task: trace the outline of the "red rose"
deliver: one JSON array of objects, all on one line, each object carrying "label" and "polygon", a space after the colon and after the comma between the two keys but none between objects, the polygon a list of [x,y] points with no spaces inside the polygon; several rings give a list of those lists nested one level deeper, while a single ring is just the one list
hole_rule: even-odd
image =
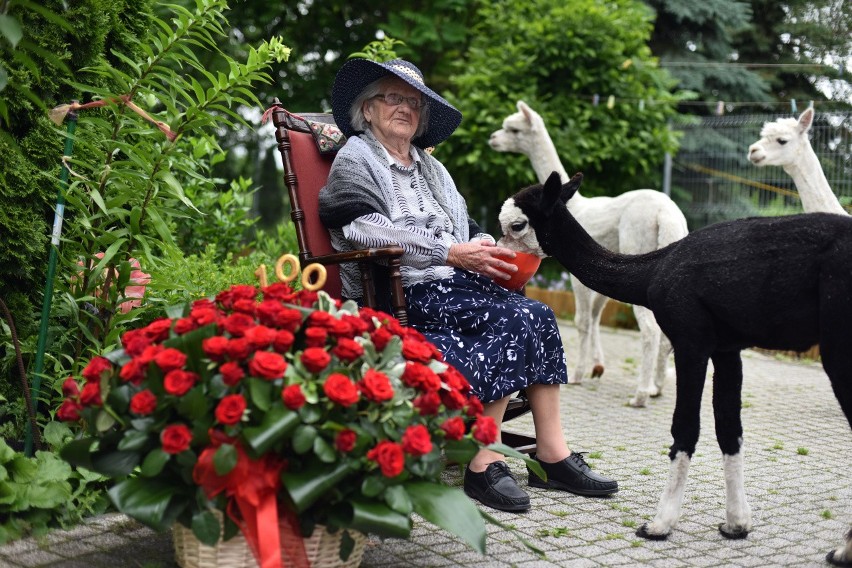
[{"label": "red rose", "polygon": [[441,382],[437,374],[428,367],[420,363],[408,361],[402,374],[401,379],[406,385],[426,391],[437,391],[441,386]]},{"label": "red rose", "polygon": [[307,325],[314,327],[320,327],[328,329],[332,325],[332,321],[335,319],[329,312],[318,310],[310,313],[307,320]]},{"label": "red rose", "polygon": [[249,342],[243,338],[235,338],[229,340],[226,349],[227,354],[229,358],[237,360],[243,360],[247,358],[251,352],[251,348]]},{"label": "red rose", "polygon": [[289,285],[283,282],[276,282],[262,289],[264,299],[269,300],[276,300],[280,301],[292,294],[292,290]]},{"label": "red rose", "polygon": [[283,377],[287,367],[287,363],[283,357],[278,353],[266,351],[257,351],[249,364],[249,372],[254,376],[263,378],[268,380],[272,380]]},{"label": "red rose", "polygon": [[231,361],[222,364],[219,370],[223,377],[224,384],[228,386],[234,386],[240,382],[244,378],[245,374],[239,363]]},{"label": "red rose", "polygon": [[459,391],[451,390],[443,390],[440,392],[441,400],[447,408],[455,410],[462,409],[467,401],[466,397],[462,395]]},{"label": "red rose", "polygon": [[62,389],[63,395],[66,397],[74,397],[78,396],[80,392],[79,387],[77,383],[73,377],[69,377],[63,382]]},{"label": "red rose", "polygon": [[161,352],[165,349],[162,345],[156,345],[152,344],[145,347],[142,351],[137,357],[140,365],[146,366],[154,360],[155,356]]},{"label": "red rose", "polygon": [[282,399],[286,407],[292,410],[297,410],[305,404],[306,400],[299,384],[293,384],[282,389]]},{"label": "red rose", "polygon": [[271,327],[276,327],[278,315],[284,309],[282,304],[278,301],[265,299],[256,306],[256,316],[261,324]]},{"label": "red rose", "polygon": [[254,349],[264,349],[271,346],[276,336],[276,330],[262,325],[258,325],[246,330],[244,337]]},{"label": "red rose", "polygon": [[277,352],[282,353],[288,352],[292,346],[295,340],[293,333],[287,330],[279,330],[276,334],[272,344],[273,349]]},{"label": "red rose", "polygon": [[341,317],[341,321],[347,322],[353,331],[353,336],[360,336],[364,333],[368,332],[372,328],[367,323],[358,317],[353,315],[347,314],[343,314]]},{"label": "red rose", "polygon": [[341,337],[338,341],[336,346],[332,350],[333,354],[343,361],[350,363],[365,353],[363,347],[356,341],[349,338]]},{"label": "red rose", "polygon": [[192,440],[192,434],[189,428],[182,424],[174,424],[166,427],[160,435],[163,451],[169,454],[178,454],[188,449]]},{"label": "red rose", "polygon": [[418,411],[420,415],[433,415],[437,413],[441,404],[441,399],[437,392],[438,391],[426,391],[425,393],[417,397],[413,401],[413,405]]},{"label": "red rose", "polygon": [[254,317],[255,313],[256,304],[255,300],[243,299],[239,299],[235,301],[234,300],[232,308],[234,312],[243,313]]},{"label": "red rose", "polygon": [[369,400],[376,402],[381,402],[391,400],[395,394],[389,379],[386,374],[370,369],[364,373],[364,377],[358,384],[361,391]]},{"label": "red rose", "polygon": [[455,367],[449,366],[444,372],[440,374],[440,378],[452,389],[461,391],[463,393],[467,394],[471,388],[469,383],[462,373],[458,371]]},{"label": "red rose", "polygon": [[226,355],[229,339],[224,336],[213,336],[202,340],[202,349],[206,355],[215,361],[221,360]]},{"label": "red rose", "polygon": [[371,335],[371,339],[373,343],[378,351],[383,351],[392,337],[394,336],[391,332],[384,327],[380,327],[374,331]]},{"label": "red rose", "polygon": [[307,307],[311,307],[317,301],[318,297],[317,292],[313,291],[304,290],[300,290],[297,294],[296,299],[300,306]]},{"label": "red rose", "polygon": [[198,326],[205,326],[218,321],[219,316],[219,312],[212,306],[205,306],[191,309],[190,316]]},{"label": "red rose", "polygon": [[246,285],[238,284],[231,287],[229,291],[232,299],[235,302],[242,300],[249,300],[255,302],[258,292],[256,287],[252,285]]},{"label": "red rose", "polygon": [[85,378],[87,382],[98,381],[105,375],[103,374],[110,372],[112,367],[110,361],[105,358],[97,355],[96,357],[92,358],[88,364],[83,370],[81,374]]},{"label": "red rose", "polygon": [[359,394],[355,384],[346,376],[338,373],[333,373],[328,377],[323,385],[323,390],[330,400],[345,407],[355,404],[359,399]]},{"label": "red rose", "polygon": [[180,369],[175,369],[166,373],[163,383],[164,389],[170,395],[181,396],[185,394],[193,387],[199,378],[198,374]]},{"label": "red rose", "polygon": [[195,321],[190,317],[178,319],[175,323],[174,330],[177,335],[183,335],[197,328]]},{"label": "red rose", "polygon": [[151,341],[145,333],[144,329],[135,329],[124,333],[121,338],[121,342],[127,354],[133,357],[140,355],[146,347],[150,345]]},{"label": "red rose", "polygon": [[225,331],[233,337],[242,337],[246,330],[256,325],[254,318],[246,314],[240,313],[232,313],[232,314],[224,318],[222,324]]},{"label": "red rose", "polygon": [[465,424],[463,419],[459,416],[455,416],[444,421],[444,422],[440,427],[445,433],[448,440],[461,440],[465,433]]},{"label": "red rose", "polygon": [[79,420],[80,416],[80,412],[82,409],[82,405],[76,401],[69,398],[64,400],[60,407],[57,411],[56,416],[59,420],[71,422]]},{"label": "red rose", "polygon": [[187,356],[176,348],[165,348],[154,356],[154,362],[164,373],[168,373],[169,371],[182,368],[185,364],[187,360]]},{"label": "red rose", "polygon": [[497,440],[498,432],[496,424],[493,418],[489,416],[482,415],[478,416],[474,425],[472,428],[473,437],[480,442],[486,445],[492,444]]},{"label": "red rose", "polygon": [[321,347],[325,345],[328,336],[328,332],[325,328],[319,327],[308,327],[305,331],[305,342],[308,347]]},{"label": "red rose", "polygon": [[84,385],[80,395],[80,402],[85,406],[101,406],[102,404],[100,385],[100,381],[95,382],[89,382]]},{"label": "red rose", "polygon": [[240,421],[247,406],[245,398],[239,394],[233,394],[223,397],[217,406],[215,411],[215,415],[218,422],[227,425],[231,425],[236,424]]},{"label": "red rose", "polygon": [[340,338],[346,337],[350,338],[354,337],[354,328],[345,321],[336,319],[332,319],[328,325],[326,326],[330,334],[335,337]]},{"label": "red rose", "polygon": [[475,395],[471,395],[468,399],[467,403],[466,414],[472,417],[480,415],[484,410],[483,406],[481,402]]},{"label": "red rose", "polygon": [[312,373],[318,373],[327,367],[331,360],[331,356],[326,352],[324,348],[318,347],[309,347],[304,350],[301,355],[301,362],[308,371]]},{"label": "red rose", "polygon": [[145,378],[147,368],[147,364],[141,364],[139,358],[134,358],[127,362],[120,370],[119,375],[122,381],[137,385],[141,383]]},{"label": "red rose", "polygon": [[302,323],[302,314],[299,310],[292,308],[284,308],[276,316],[275,324],[278,328],[287,330],[291,332],[295,332],[299,328]]},{"label": "red rose", "polygon": [[406,359],[426,364],[433,358],[433,350],[430,345],[422,341],[416,339],[404,338],[402,344],[402,354]]},{"label": "red rose", "polygon": [[433,447],[428,429],[423,424],[418,424],[407,428],[403,435],[402,442],[402,447],[405,452],[414,456],[419,456],[431,452]]},{"label": "red rose", "polygon": [[137,415],[144,416],[153,413],[157,405],[157,398],[151,391],[146,389],[137,393],[131,398],[130,405],[130,411]]},{"label": "red rose", "polygon": [[399,444],[386,440],[379,443],[367,453],[367,458],[378,463],[382,473],[386,477],[394,477],[402,473],[404,466],[404,455],[402,447]]},{"label": "red rose", "polygon": [[147,326],[143,328],[148,338],[153,342],[159,342],[163,341],[169,337],[169,333],[172,325],[172,320],[169,318],[161,318],[153,321]]},{"label": "red rose", "polygon": [[335,446],[340,452],[347,453],[353,449],[357,440],[357,435],[353,430],[345,429],[338,433],[335,439]]}]

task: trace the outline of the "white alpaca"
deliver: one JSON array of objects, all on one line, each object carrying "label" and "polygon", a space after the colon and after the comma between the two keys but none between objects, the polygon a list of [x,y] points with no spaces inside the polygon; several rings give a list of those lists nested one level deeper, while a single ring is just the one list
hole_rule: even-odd
[{"label": "white alpaca", "polygon": [[[610,250],[628,254],[637,254],[659,249],[686,236],[688,232],[685,216],[670,198],[661,192],[648,189],[638,189],[613,197],[583,197],[578,192],[567,205],[572,214],[597,242]],[[518,112],[504,119],[503,128],[491,134],[489,144],[495,151],[524,153],[530,160],[540,183],[544,183],[550,174],[556,170],[564,183],[569,180],[541,117],[521,100],[517,104]],[[569,382],[578,383],[591,372],[592,377],[600,376],[605,368],[599,330],[601,313],[608,299],[585,286],[572,273],[571,278],[576,303],[575,322],[579,336],[579,352],[577,364]],[[670,343],[658,326],[651,311],[640,305],[632,307],[640,329],[642,353],[636,394],[630,401],[630,406],[641,407],[646,405],[648,397],[660,395],[666,376],[666,365],[671,349]]]},{"label": "white alpaca", "polygon": [[791,176],[797,188],[805,212],[823,212],[847,214],[830,187],[818,159],[811,146],[808,135],[814,116],[814,108],[808,108],[797,119],[783,118],[764,124],[760,134],[761,138],[749,147],[748,159],[757,166],[775,165],[783,167],[784,171]]}]

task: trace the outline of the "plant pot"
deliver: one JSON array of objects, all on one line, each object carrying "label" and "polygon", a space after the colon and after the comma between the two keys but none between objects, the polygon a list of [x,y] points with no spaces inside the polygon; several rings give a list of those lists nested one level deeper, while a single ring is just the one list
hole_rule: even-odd
[{"label": "plant pot", "polygon": [[[191,530],[179,524],[174,524],[173,535],[176,562],[182,568],[257,568],[257,562],[248,543],[241,532],[225,542],[221,540],[213,547],[202,544],[195,536]],[[355,542],[354,548],[346,561],[340,559],[339,553],[343,530],[331,534],[323,525],[317,525],[312,535],[304,540],[306,555],[311,568],[355,568],[360,565],[365,549],[367,538],[365,534],[352,530],[347,530]],[[283,566],[290,566],[293,562],[285,556],[282,549]]]}]

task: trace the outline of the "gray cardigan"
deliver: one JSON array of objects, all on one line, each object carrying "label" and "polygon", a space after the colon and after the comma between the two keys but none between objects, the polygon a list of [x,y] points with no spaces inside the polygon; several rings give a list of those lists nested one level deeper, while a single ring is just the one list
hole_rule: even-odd
[{"label": "gray cardigan", "polygon": [[[387,153],[370,131],[349,139],[335,157],[326,186],[319,193],[319,211],[322,222],[329,228],[334,249],[344,251],[371,246],[399,245],[404,249],[402,274],[404,287],[419,282],[451,277],[455,269],[445,264],[450,244],[482,239],[494,240],[491,236],[483,233],[479,227],[468,215],[465,201],[444,166],[434,158],[419,148],[414,147],[417,156],[419,171],[436,202],[450,220],[451,232],[439,234],[424,226],[416,226],[414,217],[398,207],[398,196],[394,193],[392,172]],[[341,265],[344,297],[361,298],[360,275],[356,264]],[[352,243],[343,233],[357,234],[359,242]]]}]

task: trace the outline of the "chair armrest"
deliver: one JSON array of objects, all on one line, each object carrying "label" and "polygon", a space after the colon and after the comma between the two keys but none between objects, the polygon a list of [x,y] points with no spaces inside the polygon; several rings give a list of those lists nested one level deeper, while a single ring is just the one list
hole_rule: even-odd
[{"label": "chair armrest", "polygon": [[306,264],[316,262],[325,265],[333,265],[351,262],[358,262],[361,266],[361,282],[364,301],[367,306],[376,309],[378,304],[375,284],[369,264],[381,259],[387,260],[391,308],[392,313],[404,327],[408,325],[406,306],[400,268],[402,264],[400,260],[404,250],[398,246],[381,247],[342,252],[310,257],[301,261]]}]

